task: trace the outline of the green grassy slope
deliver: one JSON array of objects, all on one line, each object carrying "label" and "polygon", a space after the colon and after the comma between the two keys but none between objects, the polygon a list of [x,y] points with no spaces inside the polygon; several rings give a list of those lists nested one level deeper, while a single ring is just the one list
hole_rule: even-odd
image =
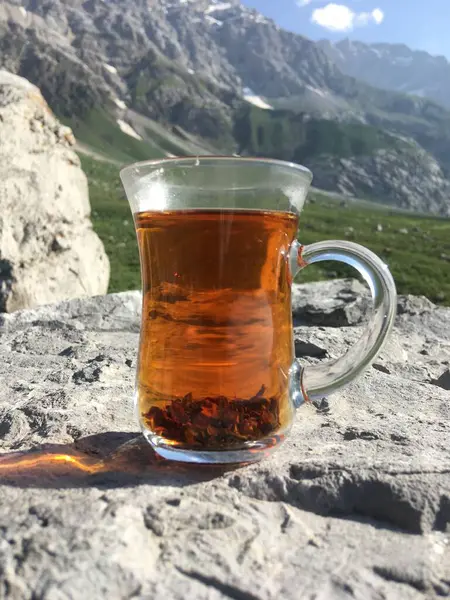
[{"label": "green grassy slope", "polygon": [[[398,287],[399,293],[406,294],[425,295],[435,302],[450,305],[450,220],[393,213],[375,208],[349,204],[345,206],[315,192],[312,197],[316,202],[307,204],[301,217],[300,240],[306,244],[326,239],[348,239],[365,245],[382,257],[390,266]],[[89,180],[93,225],[104,244],[111,262],[111,275],[110,292],[140,288],[139,260],[132,217],[120,183],[117,167],[82,156],[81,161]],[[340,266],[336,263],[322,263],[305,269],[300,275],[299,281],[309,281],[338,276],[356,275],[354,271]],[[383,231],[378,231],[378,225],[382,227]],[[407,233],[399,232],[407,229]]]},{"label": "green grassy slope", "polygon": [[143,139],[139,140],[123,132],[112,115],[100,108],[96,108],[87,113],[83,117],[61,118],[64,123],[71,127],[77,140],[89,149],[108,159],[124,164],[132,162],[166,157],[170,154],[178,156],[185,156],[195,154],[207,154],[214,153],[214,149],[193,136],[189,135],[180,129],[178,134],[171,131],[166,127],[148,118],[133,111],[128,111],[126,118]]},{"label": "green grassy slope", "polygon": [[140,133],[145,140],[160,148],[164,152],[173,154],[179,156],[201,155],[215,153],[216,149],[208,144],[204,140],[186,132],[180,128],[172,128],[168,125],[159,123],[143,115],[132,110],[127,111],[127,118],[135,129]]},{"label": "green grassy slope", "polygon": [[341,158],[358,155],[369,155],[381,148],[391,148],[406,144],[398,139],[377,128],[361,124],[351,124],[319,119],[305,119],[304,115],[282,110],[269,111],[247,104],[239,109],[236,116],[234,133],[241,153],[257,156],[263,156],[301,162],[322,155],[333,155]]},{"label": "green grassy slope", "polygon": [[139,140],[132,137],[122,131],[111,115],[99,108],[95,108],[86,114],[83,119],[75,117],[62,119],[64,123],[71,127],[76,138],[90,148],[117,161],[124,163],[161,157],[165,156],[163,149],[150,141]]}]

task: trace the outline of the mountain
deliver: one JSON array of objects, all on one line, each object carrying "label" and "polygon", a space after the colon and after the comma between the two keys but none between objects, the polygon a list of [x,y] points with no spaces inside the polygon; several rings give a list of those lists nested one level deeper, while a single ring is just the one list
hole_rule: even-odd
[{"label": "mountain", "polygon": [[424,51],[413,50],[402,44],[389,44],[385,43],[367,44],[347,39],[334,43],[328,40],[319,41],[318,45],[342,72],[380,88],[406,93],[430,99],[450,109],[450,63],[444,56],[433,56]]},{"label": "mountain", "polygon": [[[49,54],[54,55],[46,71],[39,69],[35,77],[41,79],[41,89],[57,103],[60,84],[69,76],[68,62],[74,67],[73,88],[64,91],[80,99],[75,83],[83,79],[87,101],[108,91],[111,99],[119,98],[129,104],[133,101],[126,80],[137,78],[136,70],[145,66],[149,75],[159,80],[158,88],[163,100],[165,113],[180,101],[181,96],[198,98],[198,90],[185,90],[185,83],[193,80],[202,81],[240,97],[245,87],[250,88],[257,94],[275,98],[300,94],[307,90],[327,89],[342,85],[342,74],[313,42],[301,36],[281,30],[274,22],[245,7],[237,0],[222,2],[215,0],[111,0],[106,3],[102,0],[11,0],[0,3],[0,22],[2,26],[2,65],[32,78],[31,66]],[[84,78],[80,77],[79,68],[84,69]],[[213,101],[209,100],[204,108],[208,109]],[[86,109],[83,101],[78,112]],[[162,94],[162,88],[174,92]],[[147,107],[152,114],[154,107]]]},{"label": "mountain", "polygon": [[[321,46],[304,37],[281,29],[271,20],[242,5],[239,0],[90,0],[10,0],[0,2],[0,66],[23,76],[39,86],[54,112],[73,128],[78,138],[100,153],[113,154],[118,161],[184,154],[239,152],[302,161],[308,166],[316,165],[316,185],[335,190],[336,181],[320,165],[337,160],[340,172],[346,173],[346,185],[339,184],[347,193],[357,195],[366,191],[354,165],[360,165],[372,182],[370,198],[447,215],[450,211],[450,201],[445,181],[450,169],[450,112],[429,100],[376,88],[343,73]],[[428,190],[428,198],[420,200],[423,191],[408,174],[411,167],[423,172],[438,171]],[[384,184],[379,186],[379,169],[368,166],[383,163]],[[380,160],[380,151],[386,151],[396,160]]]}]

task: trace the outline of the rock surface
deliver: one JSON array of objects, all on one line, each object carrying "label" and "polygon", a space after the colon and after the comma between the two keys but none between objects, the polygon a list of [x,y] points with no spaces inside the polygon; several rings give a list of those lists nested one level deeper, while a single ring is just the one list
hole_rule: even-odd
[{"label": "rock surface", "polygon": [[340,327],[358,324],[362,322],[370,306],[370,297],[368,288],[357,280],[353,279],[340,279],[319,282],[314,285],[306,284],[294,284],[292,291],[292,308],[295,325],[300,325],[304,323],[311,325],[321,325],[329,327]]},{"label": "rock surface", "polygon": [[381,202],[407,210],[431,212],[446,217],[450,216],[450,183],[437,160],[412,140],[405,140],[403,145],[396,148],[378,150],[371,155],[362,155],[343,158],[324,155],[307,162],[307,166],[313,171],[316,185],[326,190],[337,191],[347,196],[376,198]]},{"label": "rock surface", "polygon": [[[450,367],[450,311],[410,297],[401,299],[402,307],[393,335],[377,362],[386,369],[372,368],[358,381],[320,405],[300,408],[290,439],[272,456],[259,464],[232,469],[191,468],[158,459],[136,431],[132,402],[140,296],[135,292],[71,302],[3,316],[0,332],[0,599],[78,600],[92,598],[276,600],[281,599],[350,600],[416,600],[450,596],[450,393],[430,383]],[[295,336],[304,361],[330,360],[345,351],[360,333],[359,327],[303,326],[296,328]]]},{"label": "rock surface", "polygon": [[23,79],[4,71],[0,72],[0,312],[20,309],[80,296],[103,294],[107,291],[109,276],[109,264],[101,242],[93,231],[89,217],[90,211],[87,181],[77,156],[71,147],[75,142],[71,130],[61,125],[52,114],[38,89]]}]

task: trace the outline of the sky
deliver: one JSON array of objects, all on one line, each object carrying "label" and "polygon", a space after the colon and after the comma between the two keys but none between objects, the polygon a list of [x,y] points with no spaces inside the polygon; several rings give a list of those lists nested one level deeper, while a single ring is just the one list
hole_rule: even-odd
[{"label": "sky", "polygon": [[242,0],[243,4],[256,9],[264,15],[272,18],[282,27],[296,32],[315,40],[325,38],[333,40],[348,38],[370,43],[377,42],[404,43],[414,49],[421,49],[436,55],[444,55],[450,59],[450,0],[336,0],[332,3],[328,0]]}]

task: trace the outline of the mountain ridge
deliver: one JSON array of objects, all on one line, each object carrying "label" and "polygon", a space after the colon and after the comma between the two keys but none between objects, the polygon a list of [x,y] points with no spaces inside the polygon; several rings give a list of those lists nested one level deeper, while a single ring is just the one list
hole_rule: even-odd
[{"label": "mountain ridge", "polygon": [[415,50],[404,44],[375,43],[371,44],[346,39],[334,43],[328,40],[319,40],[318,45],[337,66],[346,74],[359,79],[373,86],[414,95],[432,100],[450,109],[450,61],[442,55],[433,55],[423,50]]},{"label": "mountain ridge", "polygon": [[[278,120],[284,119],[282,145],[290,146],[288,126],[299,114],[304,120],[326,121],[342,123],[340,132],[350,143],[354,125],[361,125],[364,136],[377,136],[376,131],[385,130],[390,141],[389,151],[395,151],[396,138],[412,138],[423,147],[416,153],[422,165],[435,163],[441,171],[436,186],[431,190],[433,210],[445,214],[450,213],[450,204],[442,180],[450,170],[450,111],[424,98],[417,98],[376,88],[343,73],[318,44],[302,36],[283,30],[271,20],[244,6],[237,0],[157,0],[149,4],[148,0],[72,0],[10,0],[0,4],[0,65],[29,79],[39,86],[51,106],[59,115],[70,119],[75,131],[87,131],[76,124],[94,123],[100,107],[114,128],[123,123],[142,144],[131,152],[157,152],[160,145],[153,142],[154,123],[158,122],[182,141],[183,152],[196,152],[199,146],[216,153],[251,152],[251,148],[236,136],[236,124],[248,104],[245,100],[249,87],[262,106],[273,107]],[[386,199],[396,202],[398,188],[404,186],[411,194],[411,207],[417,208],[420,198],[407,180],[406,152],[401,159],[403,167],[392,174]],[[264,127],[272,127],[266,114],[274,111],[255,108]],[[280,158],[278,148],[266,144],[264,151],[269,157]],[[317,169],[316,183],[325,185],[330,180]],[[103,131],[101,146],[118,137]],[[257,129],[250,132],[249,141],[259,134]],[[294,160],[296,150],[294,146],[288,160]],[[162,153],[174,153],[171,144]],[[360,162],[360,157],[354,155],[353,164]],[[250,119],[250,128],[257,127]]]}]

